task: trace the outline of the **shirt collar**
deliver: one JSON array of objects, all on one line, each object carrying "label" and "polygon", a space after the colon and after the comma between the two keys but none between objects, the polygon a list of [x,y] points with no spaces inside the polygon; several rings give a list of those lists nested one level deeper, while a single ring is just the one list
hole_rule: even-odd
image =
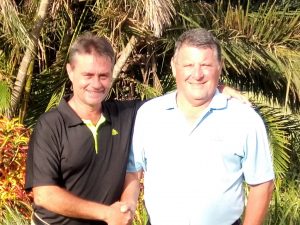
[{"label": "shirt collar", "polygon": [[[66,125],[70,127],[75,126],[82,124],[83,124],[83,122],[82,120],[70,106],[68,103],[68,102],[72,96],[73,95],[67,95],[63,97],[58,106],[58,111],[60,112],[63,117],[66,124]],[[102,102],[102,113],[104,116],[106,120],[110,122],[110,117],[108,112],[107,111],[107,107],[105,107],[105,102]]]},{"label": "shirt collar", "polygon": [[222,93],[221,94],[217,88],[214,96],[208,107],[209,109],[216,110],[222,109],[226,108],[228,103],[228,100]]},{"label": "shirt collar", "polygon": [[[221,94],[217,88],[214,96],[207,109],[209,110],[210,109],[215,110],[222,109],[227,107],[227,99],[222,93]],[[165,95],[164,102],[162,102],[166,110],[174,109],[177,108],[177,104],[176,99],[177,91],[174,91]]]}]

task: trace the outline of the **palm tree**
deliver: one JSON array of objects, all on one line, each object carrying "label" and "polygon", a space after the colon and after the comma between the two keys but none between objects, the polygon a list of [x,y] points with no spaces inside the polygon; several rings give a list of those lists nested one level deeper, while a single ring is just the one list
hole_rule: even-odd
[{"label": "palm tree", "polygon": [[[263,116],[269,131],[276,169],[282,177],[289,168],[294,168],[288,162],[299,162],[299,130],[300,84],[300,42],[300,3],[295,0],[259,1],[229,1],[145,0],[81,0],[77,1],[67,0],[42,0],[39,5],[37,1],[25,0],[21,1],[1,0],[0,5],[1,9],[0,18],[0,114],[18,115],[28,125],[33,125],[40,114],[56,105],[64,94],[70,92],[70,84],[67,78],[65,68],[69,48],[73,40],[84,31],[92,31],[109,39],[117,53],[117,61],[114,71],[114,85],[108,97],[113,99],[148,98],[163,94],[175,88],[175,83],[171,73],[169,63],[173,53],[174,42],[183,31],[197,27],[203,27],[212,31],[221,42],[225,63],[222,81],[246,93]],[[39,12],[43,12],[39,23],[34,19]]]},{"label": "palm tree", "polygon": [[[12,91],[11,96],[11,101],[10,108],[8,114],[9,118],[10,117],[14,116],[20,100],[25,84],[27,72],[33,57],[35,54],[38,42],[38,38],[43,25],[44,21],[46,17],[48,8],[51,3],[51,0],[41,0],[39,8],[30,34],[26,34],[26,31],[22,25],[21,21],[20,21],[15,9],[10,1],[4,0],[1,3],[1,7],[3,11],[4,19],[11,21],[9,28],[13,27],[18,29],[15,30],[21,30],[22,33],[25,34],[28,40],[24,46],[27,46],[18,71]],[[16,27],[20,26],[23,30]],[[12,12],[15,15],[11,15]],[[13,20],[16,19],[16,21]]]},{"label": "palm tree", "polygon": [[[147,98],[157,96],[175,88],[175,84],[170,72],[169,63],[175,39],[185,30],[196,27],[204,27],[212,31],[221,41],[225,62],[223,81],[230,85],[247,92],[252,99],[271,106],[283,107],[283,116],[286,111],[298,112],[299,108],[300,84],[298,72],[299,68],[299,34],[300,27],[298,10],[290,10],[291,2],[284,5],[274,3],[251,5],[250,0],[242,5],[238,3],[231,4],[218,1],[212,4],[201,1],[184,1],[180,0],[130,1],[111,0],[107,1],[81,1],[73,2],[69,0],[51,1],[41,1],[39,6],[28,0],[19,5],[11,1],[6,0],[1,2],[2,14],[3,21],[0,26],[2,34],[0,41],[1,71],[2,76],[0,85],[11,91],[6,92],[2,96],[10,94],[12,100],[8,112],[20,111],[20,117],[25,119],[26,123],[33,124],[35,120],[40,114],[56,105],[64,94],[69,91],[70,86],[66,74],[65,67],[69,46],[78,35],[86,30],[91,30],[110,39],[118,54],[118,58],[114,71],[115,82],[110,97],[119,99],[134,98]],[[37,24],[27,22],[34,18],[33,11],[43,11],[43,21],[47,14],[46,7],[50,11],[42,30],[40,25],[31,31],[36,33],[33,37],[28,30]],[[28,95],[21,96],[26,81],[27,83],[25,91]],[[21,63],[23,59],[27,59],[24,69]],[[2,101],[1,105],[7,105],[7,101]],[[23,57],[21,52],[28,52]],[[33,56],[33,60],[27,60]]]},{"label": "palm tree", "polygon": [[[295,113],[299,113],[300,83],[299,68],[300,56],[299,52],[300,41],[299,37],[300,31],[300,15],[299,10],[290,10],[290,5],[288,1],[285,5],[279,5],[275,3],[258,5],[251,5],[249,0],[246,5],[234,4],[236,5],[226,4],[226,6],[222,0],[214,4],[209,4],[202,2],[180,4],[180,10],[177,11],[179,18],[176,22],[176,28],[167,30],[165,36],[170,33],[171,39],[167,39],[166,44],[172,42],[176,32],[197,27],[204,27],[210,30],[217,36],[221,43],[225,62],[223,77],[223,81],[248,93],[249,97],[254,101],[267,106],[277,113],[270,114],[265,111],[261,111],[266,122],[270,120],[273,125],[267,123],[274,153],[276,171],[280,174],[288,169],[289,153],[288,149],[292,149],[290,142],[292,136],[294,137],[295,132],[299,132],[299,118],[292,115],[290,116],[286,113],[291,111]],[[277,112],[279,107],[281,107],[281,113]],[[277,132],[277,128],[282,132]]]}]

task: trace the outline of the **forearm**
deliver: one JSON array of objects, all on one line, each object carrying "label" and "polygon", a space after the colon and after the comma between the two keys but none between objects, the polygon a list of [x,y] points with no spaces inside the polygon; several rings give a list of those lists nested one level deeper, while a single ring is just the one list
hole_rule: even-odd
[{"label": "forearm", "polygon": [[124,185],[124,189],[121,198],[121,202],[125,202],[126,203],[130,206],[130,210],[134,213],[136,208],[137,203],[140,189],[140,183],[141,173],[143,172],[138,172],[134,173],[127,173],[125,179]]},{"label": "forearm", "polygon": [[274,187],[273,182],[274,181],[268,181],[268,182],[253,186],[250,187],[250,190],[247,203],[245,217],[243,225],[259,225],[263,224],[263,221],[269,206],[270,201],[272,197],[273,187]]},{"label": "forearm", "polygon": [[72,194],[64,189],[57,186],[42,186],[33,188],[34,199],[34,203],[48,210],[64,216],[71,217],[86,219],[97,220],[101,220],[106,221],[109,215],[110,211],[110,207],[105,205],[90,201],[85,200],[78,197]]}]

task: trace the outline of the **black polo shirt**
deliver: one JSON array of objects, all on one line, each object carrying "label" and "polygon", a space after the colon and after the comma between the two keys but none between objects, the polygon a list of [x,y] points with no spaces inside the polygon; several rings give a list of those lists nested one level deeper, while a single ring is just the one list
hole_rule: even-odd
[{"label": "black polo shirt", "polygon": [[[94,137],[89,129],[67,103],[67,97],[60,102],[58,107],[42,115],[38,120],[30,140],[27,161],[25,190],[29,190],[33,187],[48,185],[57,185],[64,188],[79,197],[109,205],[119,200],[121,195],[125,176],[134,122],[137,110],[141,103],[137,101],[127,101],[123,102],[115,101],[102,102],[102,111],[106,121],[99,126],[98,131],[98,154],[96,154]],[[33,205],[35,212],[46,221],[51,224],[70,224],[74,225],[93,224],[107,224],[103,222],[90,221],[64,217],[37,206]]]}]

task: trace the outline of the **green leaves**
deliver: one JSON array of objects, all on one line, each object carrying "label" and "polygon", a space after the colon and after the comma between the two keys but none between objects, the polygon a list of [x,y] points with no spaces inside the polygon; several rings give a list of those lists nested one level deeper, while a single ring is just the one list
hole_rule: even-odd
[{"label": "green leaves", "polygon": [[0,114],[4,114],[6,110],[8,110],[10,103],[9,105],[10,101],[10,93],[11,95],[9,86],[5,81],[1,81],[0,79]]},{"label": "green leaves", "polygon": [[300,10],[292,10],[291,1],[286,1],[281,5],[275,1],[269,2],[262,4],[256,4],[249,0],[243,5],[239,3],[234,4],[226,1],[218,1],[214,4],[208,4],[204,2],[190,3],[189,6],[178,8],[178,13],[181,17],[177,20],[178,26],[184,29],[189,29],[195,27],[204,27],[210,30],[217,36],[221,43],[224,57],[224,74],[223,78],[226,82],[246,91],[253,91],[264,96],[273,102],[279,103],[284,107],[297,111],[300,109],[299,77],[300,53]]},{"label": "green leaves", "polygon": [[277,177],[282,178],[284,177],[289,169],[290,165],[290,156],[293,149],[292,142],[295,137],[300,134],[299,126],[300,128],[300,122],[294,115],[285,113],[282,109],[278,108],[270,107],[265,105],[257,104],[258,105],[257,109],[260,113],[264,120],[268,133],[270,145],[273,152],[272,153],[274,161],[275,172]]}]

